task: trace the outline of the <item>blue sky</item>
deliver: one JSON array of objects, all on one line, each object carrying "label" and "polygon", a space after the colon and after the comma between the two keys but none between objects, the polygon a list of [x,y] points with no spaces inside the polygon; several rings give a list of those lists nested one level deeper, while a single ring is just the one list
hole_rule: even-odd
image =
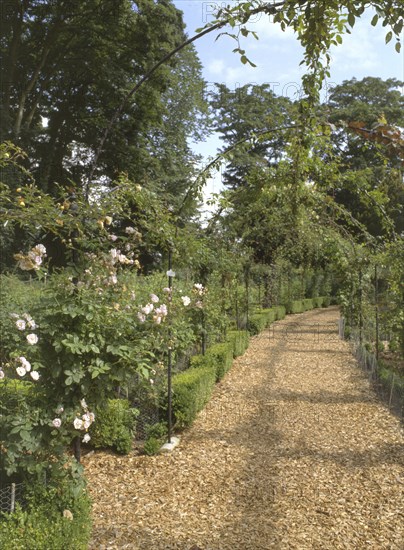
[{"label": "blue sky", "polygon": [[[231,90],[249,83],[261,84],[268,83],[276,94],[297,98],[301,92],[301,78],[305,68],[298,66],[303,56],[303,50],[292,31],[283,32],[278,25],[273,23],[268,15],[259,14],[253,23],[246,25],[250,29],[256,31],[259,37],[258,41],[251,37],[243,39],[242,47],[246,50],[247,55],[258,67],[243,66],[238,55],[231,52],[236,46],[236,42],[225,35],[214,41],[218,33],[205,36],[194,43],[203,66],[203,75],[209,88],[214,82],[225,83]],[[322,98],[326,101],[327,87],[355,77],[359,80],[367,76],[404,80],[404,48],[399,55],[394,48],[394,39],[386,46],[385,41],[386,29],[379,25],[373,28],[370,23],[373,13],[369,9],[357,22],[350,35],[345,35],[341,45],[332,49],[331,77],[323,90]],[[198,0],[174,0],[175,6],[183,11],[187,35],[192,36],[197,28],[202,27],[211,20],[214,9],[233,2],[206,2]],[[220,143],[215,135],[208,140],[196,146],[197,151],[205,157],[214,156]],[[220,186],[220,178],[216,178],[209,187],[216,192]]]}]

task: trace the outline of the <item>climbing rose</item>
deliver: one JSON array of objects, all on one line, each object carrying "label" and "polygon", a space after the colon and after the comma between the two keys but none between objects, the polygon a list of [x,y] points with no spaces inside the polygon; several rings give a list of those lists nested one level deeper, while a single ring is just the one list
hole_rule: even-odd
[{"label": "climbing rose", "polygon": [[155,294],[151,294],[150,296],[151,302],[156,303],[160,302],[159,301],[159,299],[157,295]]},{"label": "climbing rose", "polygon": [[18,367],[16,369],[17,374],[21,377],[23,377],[26,373],[26,369],[22,366]]},{"label": "climbing rose", "polygon": [[22,356],[18,358],[21,363],[23,368],[28,372],[31,370],[31,366],[30,362],[24,357]]},{"label": "climbing rose", "polygon": [[35,345],[38,341],[38,336],[32,333],[32,334],[27,335],[26,339],[30,345]]},{"label": "climbing rose", "polygon": [[82,441],[84,442],[82,443],[87,443],[89,442],[91,438],[89,434],[87,432],[84,436]]},{"label": "climbing rose", "polygon": [[38,380],[40,376],[38,372],[37,371],[33,371],[30,373],[30,377],[31,376],[33,380],[37,381]]},{"label": "climbing rose", "polygon": [[4,379],[5,375],[3,370],[1,368],[0,371],[0,380],[3,379]]},{"label": "climbing rose", "polygon": [[25,330],[26,326],[25,320],[19,319],[16,321],[16,325],[19,331],[20,329],[21,331]]},{"label": "climbing rose", "polygon": [[139,312],[138,313],[137,315],[139,320],[142,323],[144,323],[146,319],[146,317],[143,313]]},{"label": "climbing rose", "polygon": [[62,423],[60,418],[56,418],[52,421],[52,425],[56,428],[60,428],[61,424]]},{"label": "climbing rose", "polygon": [[184,296],[182,297],[181,298],[181,299],[183,303],[184,306],[188,306],[191,302],[191,300],[188,296]]}]

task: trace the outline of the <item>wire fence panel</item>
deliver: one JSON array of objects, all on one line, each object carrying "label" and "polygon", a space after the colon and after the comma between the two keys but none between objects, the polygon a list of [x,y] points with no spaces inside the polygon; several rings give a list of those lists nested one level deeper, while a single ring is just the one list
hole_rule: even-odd
[{"label": "wire fence panel", "polygon": [[[369,342],[366,338],[367,331],[352,330],[350,336],[350,341],[352,345],[353,351],[359,365],[366,374],[375,391],[378,396],[388,407],[390,411],[398,416],[404,422],[404,386],[403,379],[396,373],[392,370],[384,368],[382,363],[377,358],[375,351],[369,346]],[[342,327],[345,327],[345,320],[341,319],[339,324],[340,328],[340,335],[344,333]]]},{"label": "wire fence panel", "polygon": [[11,483],[11,484],[0,489],[0,512],[7,512],[11,513],[15,511],[16,504],[23,504],[24,500],[24,483]]}]

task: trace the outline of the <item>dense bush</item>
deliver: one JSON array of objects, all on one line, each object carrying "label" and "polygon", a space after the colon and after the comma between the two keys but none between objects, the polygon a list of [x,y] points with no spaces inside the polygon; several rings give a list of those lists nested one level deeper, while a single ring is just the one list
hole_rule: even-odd
[{"label": "dense bush", "polygon": [[90,500],[84,491],[75,497],[61,493],[60,487],[42,487],[27,495],[27,505],[22,509],[18,504],[13,514],[4,513],[0,514],[0,549],[5,550],[87,550],[91,532],[90,507]]},{"label": "dense bush", "polygon": [[257,313],[250,316],[248,321],[247,328],[248,332],[252,335],[256,335],[266,328],[267,324],[267,317],[265,314],[261,313]]},{"label": "dense bush", "polygon": [[96,411],[96,420],[90,429],[92,445],[97,448],[110,448],[115,450],[119,453],[125,454],[129,453],[132,447],[133,434],[135,430],[136,417],[138,416],[139,411],[130,407],[129,401],[124,399],[109,399],[106,407]]},{"label": "dense bush", "polygon": [[209,400],[216,381],[216,369],[213,363],[215,357],[211,356],[195,356],[193,363],[206,366],[191,367],[191,368],[174,376],[172,381],[173,395],[173,413],[176,424],[178,428],[184,428],[191,425],[197,415],[203,408]]},{"label": "dense bush", "polygon": [[319,308],[323,306],[324,301],[324,297],[314,297],[316,298],[312,298],[313,304],[314,302],[314,307]]},{"label": "dense bush", "polygon": [[216,369],[216,380],[220,381],[226,373],[231,367],[233,362],[233,349],[231,344],[227,342],[214,345],[207,349],[206,355],[212,358],[212,362]]},{"label": "dense bush", "polygon": [[249,339],[249,335],[247,331],[239,331],[236,330],[227,332],[227,341],[231,344],[233,351],[233,357],[237,357],[243,354],[248,347]]},{"label": "dense bush", "polygon": [[276,312],[276,320],[280,320],[283,319],[286,315],[286,307],[282,305],[280,305],[273,308]]}]

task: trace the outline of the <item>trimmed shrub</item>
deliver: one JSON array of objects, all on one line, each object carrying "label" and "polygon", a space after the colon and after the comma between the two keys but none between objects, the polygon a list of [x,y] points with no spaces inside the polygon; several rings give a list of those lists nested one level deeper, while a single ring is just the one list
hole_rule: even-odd
[{"label": "trimmed shrub", "polygon": [[159,422],[148,427],[146,431],[147,437],[143,447],[143,452],[149,456],[156,455],[159,451],[167,435],[168,431],[167,425],[163,422]]},{"label": "trimmed shrub", "polygon": [[258,313],[251,315],[248,322],[247,329],[251,336],[252,335],[256,335],[266,328],[266,315],[261,313]]},{"label": "trimmed shrub", "polygon": [[274,308],[276,312],[276,320],[280,320],[284,318],[286,315],[286,307],[282,305],[279,305]]},{"label": "trimmed shrub", "polygon": [[307,299],[302,300],[304,311],[308,311],[312,309],[314,309],[315,305],[313,299],[309,298],[305,298]]},{"label": "trimmed shrub", "polygon": [[233,357],[237,357],[242,355],[248,347],[249,341],[249,333],[246,331],[238,331],[234,330],[227,333],[227,340],[232,347],[233,353]]},{"label": "trimmed shrub", "polygon": [[28,549],[37,550],[61,549],[66,550],[87,550],[91,533],[90,502],[88,496],[83,493],[69,502],[60,498],[59,492],[55,489],[46,489],[40,497],[32,499],[24,510],[18,504],[14,513],[0,513],[0,549],[5,550],[24,550]]},{"label": "trimmed shrub", "polygon": [[135,424],[139,411],[130,407],[129,401],[125,399],[109,399],[106,407],[96,411],[96,420],[90,430],[92,445],[96,448],[111,448],[122,454],[127,454],[131,451],[132,447],[133,434],[135,430]]},{"label": "trimmed shrub", "polygon": [[293,314],[300,313],[304,312],[304,308],[303,301],[301,300],[295,300],[288,302],[286,305],[286,313],[289,314]]},{"label": "trimmed shrub", "polygon": [[329,307],[331,303],[331,298],[329,296],[325,296],[323,300],[322,307]]},{"label": "trimmed shrub", "polygon": [[233,362],[233,350],[231,344],[227,342],[223,343],[219,343],[212,346],[207,350],[206,355],[212,357],[212,362],[216,368],[216,381],[220,381],[231,367]]},{"label": "trimmed shrub", "polygon": [[316,297],[312,299],[314,304],[315,309],[316,308],[319,308],[323,306],[324,298],[325,297]]},{"label": "trimmed shrub", "polygon": [[209,400],[216,381],[216,370],[212,364],[214,356],[194,356],[191,360],[191,364],[207,364],[210,366],[204,366],[192,367],[185,371],[174,376],[172,381],[173,395],[173,414],[178,428],[184,428],[191,425],[195,419],[199,411],[201,411]]}]

